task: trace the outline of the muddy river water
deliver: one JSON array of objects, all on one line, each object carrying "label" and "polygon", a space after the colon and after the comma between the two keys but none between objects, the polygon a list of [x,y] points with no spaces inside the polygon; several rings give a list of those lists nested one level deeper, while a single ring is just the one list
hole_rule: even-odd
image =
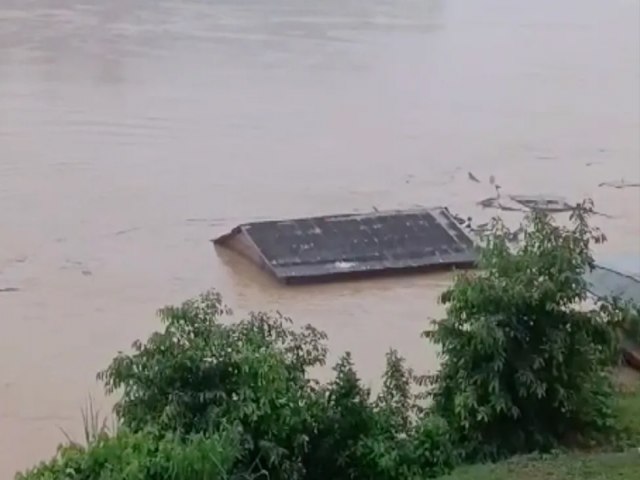
[{"label": "muddy river water", "polygon": [[[573,200],[592,196],[598,209],[612,216],[596,219],[610,237],[603,252],[639,252],[640,189],[597,187],[603,181],[640,182],[640,5],[637,0],[233,0],[0,0],[0,479],[51,454],[63,438],[60,429],[80,434],[80,409],[89,394],[107,409],[94,375],[119,350],[158,326],[154,309],[216,286],[235,310],[279,309],[299,322],[311,322],[329,333],[333,358],[346,349],[352,350],[363,377],[374,385],[389,346],[397,347],[419,371],[436,365],[435,351],[417,335],[441,311],[435,300],[450,278],[444,274],[288,289],[278,285],[232,255],[217,255],[208,240],[240,222],[266,218],[443,204],[466,216],[488,217],[475,203],[494,192],[486,180],[493,174],[505,192],[562,194]],[[470,182],[469,170],[482,182]]]}]

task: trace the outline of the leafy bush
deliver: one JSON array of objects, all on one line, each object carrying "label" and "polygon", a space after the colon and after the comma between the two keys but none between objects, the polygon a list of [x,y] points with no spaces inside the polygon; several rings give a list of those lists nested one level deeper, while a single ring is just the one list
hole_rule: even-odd
[{"label": "leafy bush", "polygon": [[242,452],[236,465],[235,471],[265,471],[271,479],[287,480],[324,478],[347,479],[404,479],[409,471],[428,476],[441,472],[451,463],[442,442],[437,441],[440,430],[429,431],[430,423],[416,421],[411,390],[412,374],[395,351],[389,352],[382,393],[374,403],[370,399],[370,392],[361,386],[348,353],[335,367],[336,381],[324,386],[308,379],[308,368],[324,364],[326,356],[325,334],[308,325],[295,331],[286,317],[256,313],[239,322],[227,321],[228,310],[217,293],[210,292],[176,307],[166,307],[159,312],[165,328],[151,336],[146,343],[134,342],[132,354],[119,354],[107,369],[99,374],[109,393],[121,390],[122,394],[114,409],[123,427],[133,432],[143,432],[150,429],[184,435],[216,433],[227,424],[240,427]]},{"label": "leafy bush", "polygon": [[134,342],[132,355],[119,354],[107,369],[99,374],[110,392],[121,390],[122,396],[114,410],[124,426],[135,432],[150,428],[183,434],[209,434],[228,424],[239,425],[242,432],[243,457],[242,470],[255,465],[269,473],[269,478],[292,480],[303,476],[301,457],[306,450],[309,434],[315,427],[318,406],[317,385],[306,377],[307,368],[323,364],[326,356],[325,335],[308,325],[297,332],[288,327],[290,319],[259,313],[237,323],[223,322],[225,315],[229,313],[218,294],[210,292],[176,307],[166,307],[159,312],[165,327],[164,331],[153,334],[145,344]]},{"label": "leafy bush", "polygon": [[113,437],[101,436],[88,446],[84,447],[76,444],[60,448],[55,458],[48,463],[43,464],[24,474],[18,474],[16,480],[193,480],[197,479],[216,480],[249,480],[253,477],[239,475],[232,477],[230,473],[240,451],[239,437],[232,431],[205,436],[201,435],[193,435],[183,439],[174,434],[162,434],[145,431],[135,433],[122,429]]},{"label": "leafy bush", "polygon": [[390,480],[420,480],[437,477],[449,472],[456,463],[453,446],[451,442],[447,424],[442,420],[436,417],[424,417],[412,424],[405,432],[393,432],[388,430],[389,423],[394,423],[389,418],[382,417],[382,423],[378,424],[370,436],[363,437],[357,448],[357,460],[355,474],[351,478],[365,480],[371,479]]},{"label": "leafy bush", "polygon": [[375,479],[384,480],[426,479],[446,473],[451,470],[454,464],[453,450],[445,423],[435,418],[421,416],[412,391],[414,377],[412,372],[404,366],[404,360],[392,349],[388,354],[382,389],[375,401],[371,401],[370,391],[361,385],[349,354],[345,354],[335,367],[336,379],[326,387],[325,406],[326,410],[317,433],[312,439],[305,464],[307,473],[306,479],[365,480]]},{"label": "leafy bush", "polygon": [[386,356],[386,367],[383,377],[383,387],[374,405],[375,421],[372,433],[361,441],[358,447],[359,458],[359,478],[366,479],[392,480],[399,479],[415,480],[429,478],[441,475],[452,469],[455,463],[454,450],[451,443],[447,424],[439,418],[428,413],[424,414],[417,403],[420,397],[413,394],[412,389],[416,379],[412,370],[405,367],[404,360],[395,350],[391,350]]},{"label": "leafy bush", "polygon": [[612,404],[613,392],[608,374],[615,343],[615,332],[605,308],[585,312],[578,305],[586,299],[587,291],[583,273],[594,264],[590,249],[591,242],[601,242],[605,238],[587,224],[592,205],[588,202],[579,206],[572,215],[570,227],[557,226],[546,214],[534,213],[525,220],[524,242],[514,250],[509,243],[509,232],[499,220],[494,221],[492,230],[481,249],[479,274],[462,274],[441,297],[447,308],[446,318],[435,323],[435,329],[424,334],[441,347],[442,364],[439,373],[432,378],[433,411],[447,419],[463,455],[469,459],[492,458],[515,453],[546,449],[608,430],[613,420]]},{"label": "leafy bush", "polygon": [[322,480],[329,478],[337,480],[358,478],[358,465],[359,461],[357,448],[362,439],[372,434],[376,415],[370,400],[370,390],[362,386],[355,370],[351,356],[348,351],[339,361],[334,368],[336,374],[335,379],[321,390],[323,410],[316,429],[309,442],[309,449],[304,459],[307,480]]}]

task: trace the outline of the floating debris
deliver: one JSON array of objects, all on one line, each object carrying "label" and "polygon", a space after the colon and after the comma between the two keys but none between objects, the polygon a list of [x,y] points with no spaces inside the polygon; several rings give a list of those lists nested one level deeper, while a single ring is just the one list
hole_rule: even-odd
[{"label": "floating debris", "polygon": [[507,203],[510,198],[506,197],[495,196],[486,198],[477,203],[484,208],[489,208],[498,209],[504,211],[515,211],[526,212],[526,210],[517,205],[510,205]]},{"label": "floating debris", "polygon": [[629,183],[625,182],[625,180],[621,180],[617,181],[603,182],[598,185],[600,187],[609,187],[619,189],[634,187],[640,187],[640,183],[635,182]]},{"label": "floating debris", "polygon": [[0,293],[10,293],[19,292],[20,290],[20,288],[16,287],[2,287],[4,288],[0,288]]},{"label": "floating debris", "polygon": [[133,227],[131,228],[130,228],[119,230],[113,233],[113,236],[120,236],[135,232],[136,231],[140,230],[140,228],[138,227]]},{"label": "floating debris", "polygon": [[562,197],[555,196],[531,195],[511,195],[509,198],[528,209],[534,211],[543,211],[551,213],[566,212],[574,210],[575,206],[570,204]]},{"label": "floating debris", "polygon": [[[488,233],[490,233],[492,226],[491,222],[485,222],[474,226],[470,222],[471,219],[462,227],[465,228],[480,240],[483,237]],[[525,231],[524,226],[520,225],[516,230],[510,231],[506,233],[506,240],[510,243],[518,243],[522,237]]]},{"label": "floating debris", "polygon": [[523,212],[536,211],[543,211],[551,213],[555,213],[572,211],[575,207],[568,203],[563,197],[536,195],[513,195],[503,196],[499,195],[499,186],[495,185],[498,190],[498,195],[494,197],[489,197],[478,202],[478,204],[484,208],[492,208],[504,211],[519,211]]},{"label": "floating debris", "polygon": [[472,172],[468,172],[468,176],[469,180],[474,181],[472,182],[480,183],[480,181]]},{"label": "floating debris", "polygon": [[445,208],[420,209],[318,217],[244,224],[237,227],[230,232],[214,240],[214,244],[227,247],[241,254],[271,273],[278,279],[286,283],[297,283],[332,279],[336,277],[372,274],[473,266],[477,258],[472,238],[459,224],[452,214]]}]

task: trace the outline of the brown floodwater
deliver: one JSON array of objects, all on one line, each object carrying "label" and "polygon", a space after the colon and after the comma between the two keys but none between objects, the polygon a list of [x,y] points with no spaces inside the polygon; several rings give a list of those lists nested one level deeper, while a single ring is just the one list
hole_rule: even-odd
[{"label": "brown floodwater", "polygon": [[[299,322],[311,322],[329,333],[332,358],[350,348],[365,379],[375,385],[387,348],[396,346],[419,371],[436,365],[436,353],[419,335],[431,317],[442,313],[435,299],[449,281],[448,275],[420,276],[287,289],[232,255],[218,256],[208,240],[241,222],[268,218],[445,204],[462,215],[487,218],[475,203],[494,192],[487,179],[493,174],[505,192],[561,194],[575,200],[591,195],[599,210],[611,216],[596,219],[610,237],[605,252],[639,252],[640,189],[598,187],[604,181],[640,182],[640,5],[637,0],[296,0],[2,0],[0,7],[0,425],[0,479],[51,454],[63,436],[60,429],[79,435],[80,408],[90,394],[107,407],[94,375],[119,350],[158,327],[155,309],[216,286],[235,310],[279,309]],[[483,182],[470,182],[469,170]]]}]

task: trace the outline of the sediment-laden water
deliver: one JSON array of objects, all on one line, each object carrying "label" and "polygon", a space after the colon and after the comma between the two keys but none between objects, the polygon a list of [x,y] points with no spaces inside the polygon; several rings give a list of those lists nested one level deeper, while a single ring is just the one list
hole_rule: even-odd
[{"label": "sediment-laden water", "polygon": [[[2,0],[0,14],[0,478],[52,454],[63,430],[80,433],[80,407],[90,393],[104,403],[94,377],[116,352],[158,326],[154,309],[216,286],[236,310],[279,309],[301,322],[311,322],[329,333],[333,357],[350,348],[364,377],[373,382],[383,366],[383,354],[391,345],[401,350],[419,371],[435,367],[436,355],[418,335],[441,310],[435,299],[450,279],[444,274],[290,289],[279,286],[233,255],[217,256],[208,240],[239,223],[257,219],[442,204],[467,217],[486,218],[475,202],[494,193],[487,180],[492,174],[505,192],[562,194],[573,200],[593,196],[598,209],[612,216],[596,218],[610,238],[603,252],[637,252],[640,233],[640,189],[597,186],[604,181],[640,181],[640,5],[634,0],[479,0],[297,0],[137,0]],[[468,171],[481,181],[469,181]]]}]

